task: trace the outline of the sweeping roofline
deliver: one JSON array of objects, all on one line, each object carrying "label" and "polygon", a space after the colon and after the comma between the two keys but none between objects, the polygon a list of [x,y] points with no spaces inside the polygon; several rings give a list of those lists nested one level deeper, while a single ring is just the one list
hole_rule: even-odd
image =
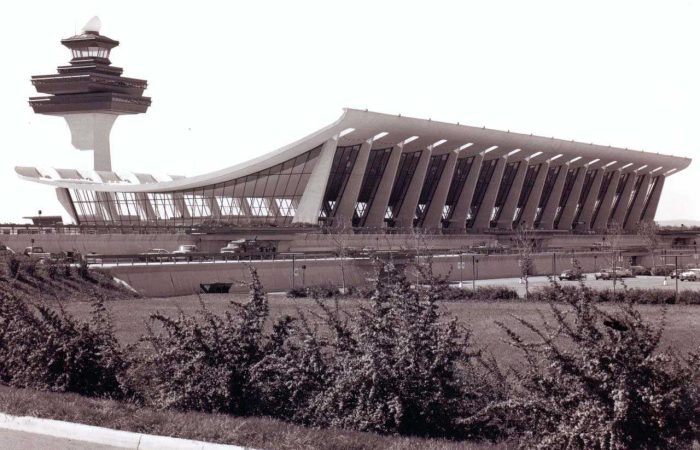
[{"label": "sweeping roofline", "polygon": [[[109,192],[163,192],[199,188],[247,176],[294,158],[334,138],[339,139],[338,145],[352,145],[371,140],[381,133],[388,133],[374,146],[386,148],[401,143],[414,136],[418,137],[404,146],[404,151],[415,151],[430,147],[438,142],[443,141],[433,149],[433,155],[463,149],[464,154],[477,154],[491,149],[485,159],[493,159],[510,154],[509,160],[523,160],[537,153],[538,163],[563,155],[551,164],[564,164],[578,157],[574,165],[592,165],[627,171],[643,170],[647,173],[661,167],[657,174],[671,174],[686,168],[691,162],[690,158],[583,143],[539,136],[408,117],[345,108],[340,118],[333,123],[301,139],[274,151],[224,169],[200,175],[167,181],[140,184],[122,183],[104,183],[61,179],[57,180],[44,177],[33,167],[16,167],[15,171],[22,179],[58,187]],[[340,136],[342,131],[353,129],[350,133]],[[511,153],[515,150],[521,150],[515,154]]]}]

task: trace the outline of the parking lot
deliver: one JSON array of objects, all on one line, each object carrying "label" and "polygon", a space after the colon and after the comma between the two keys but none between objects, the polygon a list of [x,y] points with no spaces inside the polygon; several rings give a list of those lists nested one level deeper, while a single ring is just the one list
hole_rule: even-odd
[{"label": "parking lot", "polygon": [[[639,276],[632,278],[617,279],[617,288],[622,288],[622,282],[629,288],[656,289],[665,289],[674,290],[676,287],[676,280],[669,277],[664,280],[664,276]],[[504,278],[500,279],[476,280],[476,286],[504,286],[516,289],[521,296],[525,294],[525,288],[519,278]],[[594,275],[590,273],[586,275],[585,284],[593,289],[613,289],[613,280],[595,280]],[[550,282],[547,276],[531,276],[529,279],[529,285],[531,290],[539,287],[548,286]],[[678,287],[679,291],[686,290],[700,290],[700,281],[678,281]],[[561,281],[561,285],[578,285],[577,281]],[[472,287],[472,280],[464,280],[463,287]]]}]

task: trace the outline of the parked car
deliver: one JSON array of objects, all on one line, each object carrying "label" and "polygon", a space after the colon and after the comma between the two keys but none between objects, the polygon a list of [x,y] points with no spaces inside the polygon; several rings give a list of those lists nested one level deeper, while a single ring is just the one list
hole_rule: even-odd
[{"label": "parked car", "polygon": [[0,244],[0,256],[10,256],[15,254],[14,250],[13,250],[9,247],[3,244]]},{"label": "parked car", "polygon": [[680,274],[679,279],[681,281],[696,281],[700,280],[700,269],[689,269],[685,271],[684,271]]},{"label": "parked car", "polygon": [[675,269],[670,272],[669,277],[672,279],[679,278],[681,274],[681,273],[685,271],[684,269]]},{"label": "parked car", "polygon": [[635,276],[646,275],[652,275],[651,270],[651,269],[644,266],[638,265],[634,266],[630,266],[630,269]]},{"label": "parked car", "polygon": [[173,254],[183,254],[194,253],[198,252],[198,247],[195,245],[190,244],[186,244],[184,245],[180,245],[174,252],[173,250]]},{"label": "parked car", "polygon": [[44,251],[43,247],[37,246],[32,246],[24,248],[23,254],[31,259],[43,260],[47,260],[51,258],[51,254]]},{"label": "parked car", "polygon": [[566,280],[571,281],[576,281],[585,279],[585,274],[582,273],[582,272],[569,269],[562,272],[559,276],[559,280],[562,281]]},{"label": "parked car", "polygon": [[596,280],[609,280],[615,278],[628,278],[635,277],[631,270],[619,267],[614,268],[604,269],[594,274]]},{"label": "parked car", "polygon": [[165,261],[171,259],[170,254],[167,250],[160,248],[155,248],[139,254],[139,260],[146,261],[151,261],[149,260],[158,261]]}]

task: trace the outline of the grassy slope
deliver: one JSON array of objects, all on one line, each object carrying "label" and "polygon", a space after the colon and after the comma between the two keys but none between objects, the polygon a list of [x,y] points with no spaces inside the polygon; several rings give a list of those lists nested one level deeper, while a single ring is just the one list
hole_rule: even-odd
[{"label": "grassy slope", "polygon": [[[501,302],[481,302],[447,303],[443,306],[473,330],[473,343],[493,352],[501,364],[507,365],[518,358],[512,347],[500,341],[505,335],[493,322],[497,320],[512,324],[511,314],[517,315],[537,323],[541,322],[537,311],[548,311],[548,305],[543,303],[508,301]],[[150,314],[157,311],[169,315],[176,315],[180,309],[190,314],[196,312],[200,306],[196,296],[149,299],[131,299],[108,303],[118,338],[125,344],[134,343],[144,332],[144,322]],[[666,321],[666,329],[662,346],[669,345],[682,352],[698,348],[700,344],[700,307],[684,305],[668,305]],[[271,316],[275,318],[285,314],[295,315],[297,308],[319,311],[314,302],[308,299],[288,299],[280,295],[270,295]],[[229,300],[246,301],[247,295],[210,295],[202,297],[209,309],[215,312],[225,311]],[[654,305],[639,305],[638,308],[646,318],[658,322],[661,318],[662,307]],[[65,305],[67,310],[79,316],[87,316],[90,307],[88,303],[76,302]],[[340,302],[351,310],[359,303],[355,300],[344,300]],[[606,305],[605,308],[614,309],[615,305]]]},{"label": "grassy slope", "polygon": [[457,443],[446,441],[384,436],[373,434],[330,429],[318,430],[293,425],[273,419],[249,417],[241,418],[224,415],[188,412],[161,411],[108,400],[91,399],[72,394],[62,394],[12,388],[0,385],[0,411],[19,416],[30,416],[61,420],[130,431],[253,447],[257,449],[296,450],[362,450],[377,449],[400,450],[507,450],[515,447],[502,444]]}]

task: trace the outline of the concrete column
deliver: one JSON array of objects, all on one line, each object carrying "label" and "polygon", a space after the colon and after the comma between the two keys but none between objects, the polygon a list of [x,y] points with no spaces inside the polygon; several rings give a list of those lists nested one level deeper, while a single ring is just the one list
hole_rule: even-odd
[{"label": "concrete column", "polygon": [[544,162],[541,166],[527,200],[520,220],[522,224],[525,228],[533,228],[538,206],[542,196],[543,189],[549,169],[549,162]]},{"label": "concrete column", "polygon": [[541,229],[549,230],[553,229],[555,216],[561,197],[569,166],[567,162],[567,164],[562,165],[554,184],[552,191],[542,213],[538,228]]},{"label": "concrete column", "polygon": [[423,228],[432,230],[439,229],[446,200],[453,177],[459,151],[455,150],[449,154],[439,181],[431,201],[425,214],[422,226]]},{"label": "concrete column", "polygon": [[471,168],[458,199],[455,209],[450,220],[450,228],[465,230],[466,226],[466,220],[471,204],[476,184],[478,180],[484,157],[482,153],[475,155]]},{"label": "concrete column", "polygon": [[184,199],[184,194],[180,192],[174,192],[173,195],[173,203],[176,211],[176,215],[175,219],[189,218],[190,216],[189,210],[186,206]]},{"label": "concrete column", "polygon": [[111,129],[118,115],[117,114],[95,113],[73,113],[63,115],[68,125],[71,132],[71,142],[75,149],[82,150],[92,150],[94,153],[94,170],[107,171],[111,171],[110,138]]},{"label": "concrete column", "polygon": [[422,151],[414,173],[403,201],[396,217],[396,228],[412,228],[413,222],[421,191],[423,187],[432,151],[432,147],[428,147]]},{"label": "concrete column", "polygon": [[601,231],[605,230],[611,213],[612,205],[620,178],[620,170],[615,170],[612,175],[607,190],[599,207],[599,211],[592,226],[593,229],[597,231]]},{"label": "concrete column", "polygon": [[644,206],[648,189],[650,184],[651,176],[650,174],[645,174],[643,179],[635,195],[633,202],[630,206],[630,210],[625,221],[624,228],[628,231],[635,231],[641,218],[642,210]]},{"label": "concrete column", "polygon": [[490,222],[499,188],[502,180],[507,159],[507,156],[503,156],[498,159],[491,178],[473,224],[472,229],[477,230],[481,230],[490,228]]},{"label": "concrete column", "polygon": [[623,190],[618,200],[616,209],[612,213],[611,223],[616,223],[622,227],[624,224],[625,217],[630,206],[631,195],[637,178],[635,173],[630,173]]},{"label": "concrete column", "polygon": [[156,221],[156,215],[154,210],[150,202],[146,193],[136,193],[136,195],[139,205],[146,215],[148,221]]},{"label": "concrete column", "polygon": [[[210,211],[210,216],[213,218],[220,218],[221,216],[221,211],[217,201],[216,200],[215,195],[212,193],[211,197],[205,199],[207,200]],[[205,191],[205,196],[208,195]]]},{"label": "concrete column", "polygon": [[[115,224],[119,223],[120,215],[118,209],[117,211],[115,194],[108,192],[96,192],[96,197],[99,201],[102,208],[100,212],[105,215],[110,217],[105,217],[105,221],[109,223],[110,221]],[[97,207],[96,211],[99,207]]]},{"label": "concrete column", "polygon": [[338,142],[338,135],[325,142],[318,157],[318,160],[308,181],[299,203],[294,217],[291,223],[296,223],[317,224],[330,173]]},{"label": "concrete column", "polygon": [[529,157],[521,161],[510,189],[501,210],[497,224],[498,228],[512,229],[513,222],[513,218],[521,194],[524,181],[528,169]]},{"label": "concrete column", "polygon": [[403,150],[403,143],[399,143],[393,147],[372,203],[369,207],[365,221],[363,226],[377,228],[383,226],[387,207],[393,187],[400,161],[400,157]]},{"label": "concrete column", "polygon": [[596,201],[600,192],[602,181],[605,175],[605,169],[602,168],[597,170],[593,180],[588,194],[581,208],[582,208],[578,223],[574,225],[577,231],[587,231],[591,229],[591,222]]},{"label": "concrete column", "polygon": [[663,174],[658,177],[657,183],[649,198],[648,206],[646,207],[646,211],[643,212],[643,216],[641,217],[641,221],[654,221],[660,198],[665,181],[666,178]]},{"label": "concrete column", "polygon": [[61,204],[68,213],[75,223],[79,225],[80,223],[76,209],[74,204],[70,196],[69,192],[67,188],[56,188],[56,194],[60,204]]},{"label": "concrete column", "polygon": [[580,168],[577,174],[569,196],[561,214],[560,219],[557,225],[557,229],[562,230],[571,230],[575,212],[576,212],[576,207],[578,203],[586,176],[587,170],[586,166]]},{"label": "concrete column", "polygon": [[334,215],[334,219],[342,221],[349,226],[351,225],[357,202],[362,185],[370,152],[372,147],[372,140],[362,143],[360,148],[350,175],[345,188]]}]

